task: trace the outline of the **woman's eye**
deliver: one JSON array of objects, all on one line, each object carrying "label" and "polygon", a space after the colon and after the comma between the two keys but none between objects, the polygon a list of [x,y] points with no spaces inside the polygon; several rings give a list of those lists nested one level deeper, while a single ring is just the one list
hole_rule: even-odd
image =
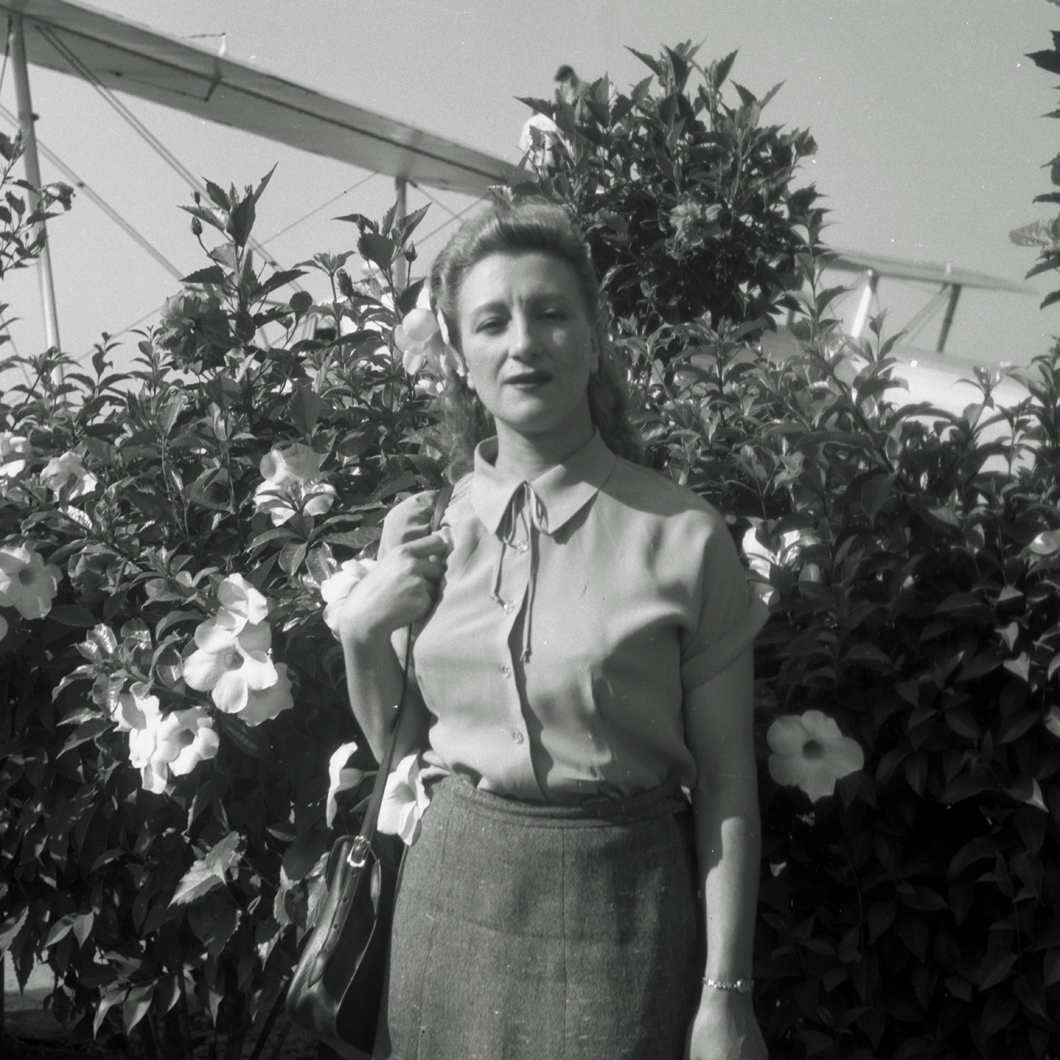
[{"label": "woman's eye", "polygon": [[477,324],[476,331],[487,333],[496,333],[502,330],[505,326],[505,321],[500,318],[485,318]]}]

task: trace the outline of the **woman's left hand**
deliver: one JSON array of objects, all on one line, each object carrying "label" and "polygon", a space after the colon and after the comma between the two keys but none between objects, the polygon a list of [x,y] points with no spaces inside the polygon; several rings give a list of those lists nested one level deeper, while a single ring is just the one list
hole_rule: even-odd
[{"label": "woman's left hand", "polygon": [[716,991],[708,989],[704,990],[698,1011],[692,1025],[688,1060],[767,1060],[767,1048],[755,1017],[750,995],[726,991]]}]

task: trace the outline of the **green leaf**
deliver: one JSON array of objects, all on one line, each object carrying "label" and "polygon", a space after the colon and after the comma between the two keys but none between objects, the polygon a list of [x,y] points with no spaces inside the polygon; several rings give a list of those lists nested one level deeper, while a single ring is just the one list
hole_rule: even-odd
[{"label": "green leaf", "polygon": [[1043,722],[1047,730],[1055,737],[1060,738],[1060,706],[1054,705],[1049,706]]},{"label": "green leaf", "polygon": [[329,840],[328,830],[324,828],[314,828],[299,835],[290,845],[284,855],[283,868],[291,882],[297,882],[305,878],[312,870],[320,858],[328,848]]},{"label": "green leaf", "polygon": [[389,269],[397,249],[397,245],[390,239],[372,232],[362,232],[358,240],[357,248],[362,258],[377,265],[381,269],[385,271]]},{"label": "green leaf", "polygon": [[713,71],[715,87],[720,87],[728,77],[739,51],[733,51],[715,65]]},{"label": "green leaf", "polygon": [[196,271],[182,278],[180,282],[185,284],[212,285],[223,285],[227,277],[227,273],[219,265],[213,265]]},{"label": "green leaf", "polygon": [[302,383],[297,383],[289,405],[290,414],[295,425],[307,436],[311,436],[315,429],[317,421],[322,414],[330,411],[330,405],[311,389]]},{"label": "green leaf", "polygon": [[9,915],[0,926],[0,954],[6,953],[26,923],[29,913],[29,908],[25,907],[19,913]]},{"label": "green leaf", "polygon": [[235,205],[231,212],[227,229],[237,247],[243,247],[249,238],[255,219],[255,200],[254,196],[248,196]]},{"label": "green leaf", "polygon": [[131,1031],[149,1011],[155,988],[154,982],[130,989],[125,999],[123,1007],[123,1020],[126,1033]]},{"label": "green leaf", "polygon": [[60,624],[79,628],[93,628],[96,624],[96,618],[88,608],[83,605],[76,604],[74,605],[57,605],[50,610],[47,617]]},{"label": "green leaf", "polygon": [[256,189],[252,193],[252,197],[256,203],[259,199],[271,180],[276,168],[275,164],[260,181]]},{"label": "green leaf", "polygon": [[663,70],[661,66],[655,59],[648,55],[627,46],[627,50],[643,62],[659,78],[663,78]]},{"label": "green leaf", "polygon": [[1032,552],[1038,555],[1053,555],[1060,550],[1060,530],[1043,531],[1035,537],[1027,547]]},{"label": "green leaf", "polygon": [[231,831],[203,857],[195,861],[189,870],[184,874],[172,899],[172,905],[189,904],[215,888],[224,885],[228,874],[241,857],[242,838],[239,832]]},{"label": "green leaf", "polygon": [[279,555],[279,563],[281,567],[289,577],[293,577],[300,567],[305,558],[308,546],[306,542],[291,541],[285,544],[282,548]]},{"label": "green leaf", "polygon": [[1060,948],[1054,948],[1047,951],[1043,958],[1043,987],[1047,988],[1059,982],[1060,982]]},{"label": "green leaf", "polygon": [[265,732],[259,727],[251,728],[234,716],[221,714],[216,720],[219,726],[245,754],[260,760],[267,760],[271,753],[271,747],[269,739]]},{"label": "green leaf", "polygon": [[988,791],[995,790],[996,786],[992,779],[983,775],[961,775],[954,778],[944,789],[939,797],[941,802],[949,805]]},{"label": "green leaf", "polygon": [[894,922],[897,915],[897,907],[895,902],[890,900],[875,901],[868,911],[869,940],[871,946]]},{"label": "green leaf", "polygon": [[123,1002],[125,993],[122,989],[115,989],[104,995],[99,1001],[93,1023],[93,1033],[97,1036],[108,1011],[115,1006]]},{"label": "green leaf", "polygon": [[1023,775],[1006,791],[1009,795],[1018,800],[1048,813],[1048,809],[1044,801],[1039,783],[1033,776]]},{"label": "green leaf", "polygon": [[417,305],[420,293],[426,280],[421,278],[408,286],[401,293],[397,300],[396,309],[398,317],[403,317],[409,313]]},{"label": "green leaf", "polygon": [[220,956],[239,924],[240,912],[228,896],[221,892],[214,892],[203,901],[189,908],[187,915],[188,922],[195,934],[205,946],[207,953],[214,957]]},{"label": "green leaf", "polygon": [[63,745],[62,754],[114,728],[113,722],[105,718],[93,718],[82,723],[72,732]]},{"label": "green leaf", "polygon": [[993,837],[982,835],[976,837],[960,849],[951,861],[947,875],[947,880],[952,880],[976,861],[986,858],[994,858],[998,851],[997,842]]},{"label": "green leaf", "polygon": [[218,185],[207,179],[205,182],[207,193],[212,201],[220,208],[226,211],[230,210],[231,204],[228,194]]}]

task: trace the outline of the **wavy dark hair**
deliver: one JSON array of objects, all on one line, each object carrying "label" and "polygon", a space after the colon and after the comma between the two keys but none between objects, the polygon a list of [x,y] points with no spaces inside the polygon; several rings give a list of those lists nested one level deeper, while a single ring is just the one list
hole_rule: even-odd
[{"label": "wavy dark hair", "polygon": [[[574,271],[587,317],[596,335],[600,355],[598,368],[590,375],[587,393],[591,419],[606,444],[619,456],[639,463],[644,448],[641,437],[629,418],[629,398],[624,375],[611,348],[599,285],[588,246],[563,207],[544,201],[525,200],[513,205],[496,203],[463,224],[435,260],[431,273],[431,303],[444,319],[452,345],[461,348],[457,305],[460,287],[468,272],[480,261],[493,254],[547,253],[569,264]],[[472,469],[474,448],[481,441],[495,433],[493,418],[463,378],[450,372],[440,401],[443,435],[450,461],[447,475],[454,481]]]}]

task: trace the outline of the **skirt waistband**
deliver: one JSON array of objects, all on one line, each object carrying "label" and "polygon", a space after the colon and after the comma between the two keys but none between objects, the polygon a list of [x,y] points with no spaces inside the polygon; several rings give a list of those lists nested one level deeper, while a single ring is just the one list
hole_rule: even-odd
[{"label": "skirt waistband", "polygon": [[688,809],[690,804],[681,791],[678,780],[630,796],[597,798],[573,805],[556,805],[516,799],[474,787],[463,778],[450,774],[432,785],[431,801],[460,803],[467,811],[477,815],[504,819],[528,827],[595,827],[631,824],[672,815]]}]

